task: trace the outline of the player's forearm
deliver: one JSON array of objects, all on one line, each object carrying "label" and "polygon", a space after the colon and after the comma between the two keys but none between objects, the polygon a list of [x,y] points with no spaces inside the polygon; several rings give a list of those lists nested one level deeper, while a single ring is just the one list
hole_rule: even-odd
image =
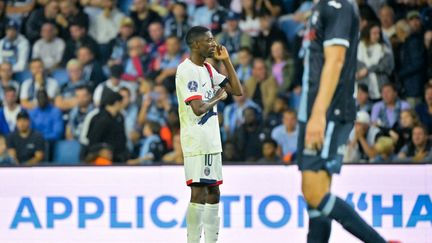
[{"label": "player's forearm", "polygon": [[331,55],[327,54],[326,57],[326,60],[323,67],[320,79],[320,84],[318,94],[313,107],[312,114],[316,114],[325,115],[332,100],[339,81],[340,76],[344,61],[344,57],[340,55],[341,56],[332,57],[327,59]]},{"label": "player's forearm", "polygon": [[242,87],[240,81],[237,76],[236,72],[230,60],[231,59],[228,59],[223,61],[224,66],[225,66],[228,73],[228,78],[230,86],[230,90],[227,91],[233,95],[239,96],[243,95],[243,92]]},{"label": "player's forearm", "polygon": [[201,104],[196,111],[194,110],[195,115],[200,116],[204,114],[213,109],[213,108],[221,99],[218,97],[213,97],[213,98],[205,102],[202,102]]}]

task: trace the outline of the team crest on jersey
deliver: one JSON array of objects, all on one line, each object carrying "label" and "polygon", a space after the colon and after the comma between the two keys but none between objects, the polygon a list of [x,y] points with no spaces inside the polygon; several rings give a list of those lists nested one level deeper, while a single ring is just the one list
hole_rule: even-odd
[{"label": "team crest on jersey", "polygon": [[205,167],[204,172],[205,175],[208,176],[210,175],[210,168],[209,167]]},{"label": "team crest on jersey", "polygon": [[187,85],[188,88],[190,92],[197,92],[198,88],[198,84],[197,81],[189,81]]}]

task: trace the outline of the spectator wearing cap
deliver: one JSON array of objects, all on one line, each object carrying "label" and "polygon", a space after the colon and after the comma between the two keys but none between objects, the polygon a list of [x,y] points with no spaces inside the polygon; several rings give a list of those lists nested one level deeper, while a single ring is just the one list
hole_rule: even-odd
[{"label": "spectator wearing cap", "polygon": [[88,46],[83,46],[78,49],[77,56],[78,61],[80,62],[83,67],[83,79],[90,82],[92,87],[94,88],[95,87],[101,83],[106,79],[102,66],[98,59],[96,58],[94,50],[92,49]]},{"label": "spectator wearing cap", "polygon": [[216,35],[222,31],[222,25],[225,21],[226,15],[226,11],[223,7],[219,5],[217,0],[204,0],[204,5],[196,9],[193,15],[193,26],[197,26],[197,25],[206,27],[212,31],[213,35]]},{"label": "spectator wearing cap", "polygon": [[36,131],[40,132],[43,136],[45,140],[51,143],[59,140],[63,137],[64,133],[64,124],[62,116],[62,112],[52,104],[45,90],[42,89],[37,92],[37,106],[29,111],[29,113],[31,120],[32,128]]},{"label": "spectator wearing cap", "polygon": [[8,135],[7,140],[9,150],[8,151],[11,156],[21,165],[34,165],[38,164],[43,161],[44,157],[45,146],[45,142],[42,135],[38,132],[31,129],[30,122],[30,117],[26,110],[22,110],[17,116],[17,126],[15,131]]},{"label": "spectator wearing cap", "polygon": [[367,112],[363,111],[358,111],[354,127],[349,136],[348,145],[345,156],[344,161],[350,163],[356,163],[367,162],[370,160],[374,159],[377,154],[374,145],[378,136],[380,132],[380,129],[372,125],[371,126],[371,121],[370,116]]},{"label": "spectator wearing cap", "polygon": [[87,29],[88,29],[89,25],[89,16],[79,8],[78,9],[77,4],[72,1],[60,1],[59,5],[60,9],[60,13],[56,16],[56,24],[60,26],[61,31],[60,32],[60,36],[64,39],[70,39],[69,28],[71,24],[71,23],[79,21],[79,22],[83,24],[81,25]]},{"label": "spectator wearing cap", "polygon": [[254,102],[263,107],[263,112],[265,118],[271,110],[277,95],[278,88],[277,83],[274,77],[270,73],[266,65],[264,60],[260,58],[256,58],[253,63],[252,76],[250,79],[245,82],[245,86],[248,95]]},{"label": "spectator wearing cap", "polygon": [[68,114],[68,120],[66,126],[66,130],[65,135],[66,139],[70,140],[73,139],[78,140],[81,133],[84,120],[87,114],[89,114],[94,108],[92,100],[92,91],[88,85],[83,85],[81,86],[77,86],[74,91],[75,95],[76,104],[71,110]]},{"label": "spectator wearing cap", "polygon": [[43,61],[40,59],[33,59],[30,64],[30,70],[32,74],[32,78],[24,81],[21,86],[20,95],[20,102],[23,107],[27,109],[31,109],[37,106],[37,92],[42,89],[46,91],[48,95],[49,99],[53,100],[57,96],[59,89],[58,82],[54,79],[47,76],[44,67]]},{"label": "spectator wearing cap", "polygon": [[65,47],[65,42],[61,38],[57,37],[58,31],[57,27],[54,23],[49,22],[42,24],[41,31],[41,38],[35,42],[34,46],[33,44],[32,58],[39,58],[43,61],[45,68],[51,71],[59,67],[64,53]]},{"label": "spectator wearing cap", "polygon": [[6,24],[6,36],[0,40],[0,63],[7,62],[13,65],[13,72],[20,72],[25,70],[27,63],[30,50],[30,46],[29,42],[26,37],[19,33],[19,25],[15,21],[11,20]]},{"label": "spectator wearing cap", "polygon": [[222,32],[217,35],[216,38],[217,42],[226,47],[231,57],[237,62],[237,54],[241,47],[251,48],[252,42],[251,37],[246,34],[242,32],[239,26],[240,15],[234,12],[228,12],[226,17],[226,21],[225,26]]},{"label": "spectator wearing cap", "polygon": [[17,114],[22,110],[21,106],[18,104],[17,93],[17,89],[13,86],[8,86],[3,89],[4,93],[4,96],[2,100],[3,102],[3,106],[0,110],[0,134],[6,135],[14,131],[15,131]]},{"label": "spectator wearing cap", "polygon": [[402,83],[404,89],[404,93],[407,98],[407,101],[414,106],[419,103],[420,99],[423,94],[423,89],[426,82],[427,59],[423,39],[421,22],[419,13],[416,11],[410,11],[407,15],[407,20],[411,30],[410,34],[400,48],[399,58],[400,56],[400,66],[397,73],[399,81]]},{"label": "spectator wearing cap", "polygon": [[40,38],[41,29],[44,23],[48,22],[52,22],[54,23],[58,13],[59,13],[59,5],[58,1],[49,1],[43,8],[37,9],[32,12],[26,22],[25,34],[31,43],[33,43]]},{"label": "spectator wearing cap", "polygon": [[56,96],[55,101],[55,106],[61,110],[66,112],[73,108],[78,103],[75,96],[75,92],[76,88],[85,85],[91,85],[88,81],[83,79],[83,68],[80,62],[76,59],[71,59],[67,64],[66,68],[68,75],[68,81],[62,86],[60,90],[60,94]]},{"label": "spectator wearing cap", "polygon": [[359,83],[367,84],[369,91],[369,95],[371,99],[376,100],[381,98],[380,90],[383,85],[389,82],[394,66],[394,58],[391,49],[384,42],[379,23],[370,22],[363,30],[362,29],[360,42],[358,46],[357,59],[358,60],[356,78]]},{"label": "spectator wearing cap", "polygon": [[17,92],[19,89],[19,83],[16,81],[12,79],[13,72],[13,68],[11,64],[7,62],[4,62],[0,64],[0,103],[3,103],[4,99],[5,97],[4,98],[5,89],[10,86],[13,86]]},{"label": "spectator wearing cap", "polygon": [[88,35],[86,25],[82,21],[78,21],[69,23],[69,28],[70,38],[67,38],[65,51],[62,60],[62,65],[66,65],[69,60],[77,57],[77,53],[79,48],[84,46],[88,47],[93,52],[95,56],[99,57],[98,49],[98,45],[96,41],[92,37]]},{"label": "spectator wearing cap", "polygon": [[120,28],[117,37],[110,41],[109,46],[110,50],[110,54],[108,62],[107,61],[108,66],[111,66],[115,64],[121,64],[127,57],[127,53],[128,49],[127,46],[127,42],[131,39],[134,34],[134,24],[133,20],[129,17],[123,17],[120,24]]},{"label": "spectator wearing cap", "polygon": [[427,127],[428,131],[432,132],[432,84],[429,84],[425,86],[424,96],[424,100],[421,104],[417,105],[415,109],[417,113],[422,124],[423,124]]},{"label": "spectator wearing cap", "polygon": [[398,94],[396,89],[394,85],[390,83],[386,83],[388,84],[384,84],[381,90],[382,101],[375,103],[372,108],[371,118],[372,124],[388,129],[392,128],[398,120],[399,116],[402,111],[410,108],[410,105],[405,101],[398,98]]},{"label": "spectator wearing cap", "polygon": [[146,41],[150,41],[150,37],[148,32],[148,28],[151,23],[156,22],[163,22],[163,20],[158,13],[150,9],[149,1],[147,0],[135,0],[132,6],[131,7],[131,12],[130,16],[133,20],[136,27],[136,34],[139,36],[143,37]]},{"label": "spectator wearing cap", "polygon": [[370,114],[372,107],[372,105],[369,99],[368,86],[365,84],[358,84],[357,86],[356,105],[356,110],[359,111],[365,111]]},{"label": "spectator wearing cap", "polygon": [[271,52],[271,47],[274,41],[281,41],[286,47],[288,44],[285,34],[280,30],[273,17],[267,12],[264,12],[259,15],[260,28],[261,26],[260,31],[257,37],[253,39],[252,51],[254,57],[260,57],[266,59],[268,58]]},{"label": "spectator wearing cap", "polygon": [[81,159],[85,159],[89,152],[89,149],[98,144],[105,143],[112,147],[113,151],[113,163],[125,163],[129,156],[126,145],[127,141],[125,129],[124,118],[121,112],[122,108],[122,97],[119,93],[115,92],[108,88],[105,88],[102,97],[100,108],[94,110],[87,115],[84,121],[80,138],[80,142],[82,146],[81,151]]},{"label": "spectator wearing cap", "polygon": [[432,142],[428,138],[428,133],[427,128],[421,125],[413,127],[412,134],[412,139],[410,143],[404,146],[401,150],[398,155],[398,161],[405,162],[430,162],[432,159]]},{"label": "spectator wearing cap", "polygon": [[116,4],[117,0],[103,0],[102,3],[103,12],[102,12],[97,16],[90,21],[89,34],[91,36],[97,41],[99,45],[107,44],[116,37],[119,31],[122,18],[123,19],[124,15],[121,11],[117,9]]},{"label": "spectator wearing cap", "polygon": [[174,36],[178,36],[179,40],[183,40],[187,32],[190,28],[189,21],[188,23],[187,7],[186,3],[178,1],[176,1],[173,5],[171,10],[171,14],[167,19],[165,22],[165,37]]},{"label": "spectator wearing cap", "polygon": [[112,65],[110,69],[110,78],[104,82],[100,83],[96,88],[93,95],[93,99],[94,103],[96,106],[100,106],[103,92],[106,88],[111,90],[115,92],[119,92],[122,87],[128,87],[130,86],[126,82],[121,79],[121,77],[123,73],[123,66],[121,65]]},{"label": "spectator wearing cap", "polygon": [[271,133],[271,137],[277,142],[278,146],[278,154],[286,164],[292,162],[292,159],[297,150],[298,132],[298,128],[297,115],[295,111],[290,109],[288,109],[283,112],[282,124],[274,128]]}]

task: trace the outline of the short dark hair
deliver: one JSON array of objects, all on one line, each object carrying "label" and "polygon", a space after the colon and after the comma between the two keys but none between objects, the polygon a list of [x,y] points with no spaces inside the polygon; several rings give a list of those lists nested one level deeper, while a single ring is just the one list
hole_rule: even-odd
[{"label": "short dark hair", "polygon": [[195,26],[190,29],[189,30],[186,34],[185,40],[187,45],[188,45],[190,48],[194,41],[195,41],[210,30],[208,28],[201,26]]},{"label": "short dark hair", "polygon": [[246,53],[251,54],[252,53],[250,48],[246,46],[242,46],[244,47],[240,47],[238,51],[239,52],[248,52]]},{"label": "short dark hair", "polygon": [[35,62],[39,62],[43,64],[44,64],[42,59],[40,58],[33,58],[32,60],[31,58],[30,64]]},{"label": "short dark hair", "polygon": [[398,92],[396,85],[392,83],[387,83],[383,84],[383,85],[381,89],[381,91],[386,87],[390,87],[391,88],[396,92]]},{"label": "short dark hair", "polygon": [[83,85],[79,85],[74,89],[77,90],[85,90],[90,94],[92,94],[92,90],[90,86],[86,84],[81,84]]},{"label": "short dark hair", "polygon": [[263,145],[267,143],[269,143],[273,145],[275,147],[277,147],[278,146],[276,141],[271,138],[266,138],[262,143]]}]

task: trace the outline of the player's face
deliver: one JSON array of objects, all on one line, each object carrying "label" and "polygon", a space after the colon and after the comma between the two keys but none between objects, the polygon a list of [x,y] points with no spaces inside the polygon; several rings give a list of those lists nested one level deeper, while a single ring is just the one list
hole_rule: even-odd
[{"label": "player's face", "polygon": [[200,55],[206,58],[210,58],[214,57],[216,50],[217,44],[215,40],[215,39],[210,31],[209,31],[204,34],[198,42],[198,47]]}]

